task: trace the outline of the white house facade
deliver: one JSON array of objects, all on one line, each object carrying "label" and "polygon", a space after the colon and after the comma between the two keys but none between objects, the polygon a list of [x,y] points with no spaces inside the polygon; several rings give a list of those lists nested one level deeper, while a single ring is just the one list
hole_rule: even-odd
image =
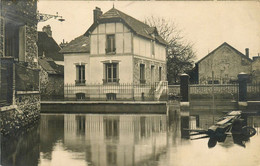
[{"label": "white house facade", "polygon": [[167,42],[162,39],[158,34],[156,28],[149,26],[118,10],[113,8],[103,14],[99,7],[94,10],[94,22],[85,34],[73,40],[65,47],[61,51],[64,55],[64,84],[74,84],[77,86],[82,86],[95,83],[105,85],[103,86],[126,84],[151,84],[162,81],[166,81],[166,50]]}]

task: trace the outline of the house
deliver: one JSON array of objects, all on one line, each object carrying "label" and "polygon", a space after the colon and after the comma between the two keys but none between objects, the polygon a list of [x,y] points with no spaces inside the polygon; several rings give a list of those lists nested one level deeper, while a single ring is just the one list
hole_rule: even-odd
[{"label": "house", "polygon": [[54,60],[56,64],[60,65],[64,65],[64,59],[62,54],[58,52],[62,49],[60,47],[53,38],[52,35],[52,31],[50,25],[48,25],[43,27],[41,32],[38,32],[38,39],[37,43],[38,49],[38,56],[41,57],[45,57],[50,58]]},{"label": "house", "polygon": [[41,99],[43,100],[56,99],[58,98],[59,99],[63,98],[64,94],[63,92],[64,90],[64,67],[61,65],[57,65],[53,60],[53,59],[45,57],[39,57],[39,66],[41,70],[40,71],[40,79]]},{"label": "house", "polygon": [[[78,86],[83,86],[93,83],[102,84],[103,86],[129,84],[153,84],[160,81],[166,81],[166,50],[167,42],[159,36],[156,28],[148,26],[148,25],[120,11],[113,7],[113,8],[103,14],[100,8],[96,7],[93,12],[93,23],[86,32],[86,33],[73,40],[65,47],[61,51],[64,56],[64,84],[70,84]],[[112,93],[119,94],[119,91],[112,90],[108,90],[103,93]]]},{"label": "house", "polygon": [[222,44],[214,50],[197,62],[195,67],[198,72],[198,75],[194,78],[197,78],[200,85],[201,84],[211,84],[213,80],[215,84],[225,84],[235,82],[237,79],[238,74],[242,72],[250,74],[251,72],[251,67],[252,61],[249,57],[249,50],[247,47],[245,50],[245,54],[242,53],[227,43],[225,42]]},{"label": "house", "polygon": [[40,109],[39,79],[38,57],[36,41],[37,43],[37,1],[2,1],[0,3],[0,70],[1,68],[0,77],[0,112],[1,110],[0,119],[0,133],[6,134],[15,129],[26,125],[33,122],[39,117]]},{"label": "house", "polygon": [[60,98],[64,95],[63,91],[64,87],[64,69],[63,64],[64,66],[64,60],[63,55],[58,52],[62,49],[60,47],[53,38],[52,35],[52,31],[50,25],[49,25],[42,27],[42,32],[38,32],[38,40],[37,42],[38,50],[39,68],[41,69],[40,74],[41,94],[41,98],[45,100],[48,99]]}]

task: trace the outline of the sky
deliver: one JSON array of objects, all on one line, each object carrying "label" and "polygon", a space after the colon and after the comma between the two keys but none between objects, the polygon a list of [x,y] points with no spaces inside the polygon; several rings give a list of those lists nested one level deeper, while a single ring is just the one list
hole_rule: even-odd
[{"label": "sky", "polygon": [[38,23],[38,31],[41,31],[44,25],[51,25],[53,37],[59,45],[64,40],[69,42],[70,41],[86,32],[93,22],[93,10],[96,6],[101,8],[104,13],[113,7],[141,21],[150,16],[155,16],[162,17],[168,20],[174,21],[186,41],[194,44],[194,50],[197,55],[196,61],[205,56],[224,42],[228,43],[244,54],[245,48],[249,48],[250,57],[257,56],[260,51],[260,1],[175,1],[94,1],[54,1],[40,0],[38,3],[38,9],[40,13],[51,14],[56,14],[56,12],[66,20],[63,22],[53,19]]}]

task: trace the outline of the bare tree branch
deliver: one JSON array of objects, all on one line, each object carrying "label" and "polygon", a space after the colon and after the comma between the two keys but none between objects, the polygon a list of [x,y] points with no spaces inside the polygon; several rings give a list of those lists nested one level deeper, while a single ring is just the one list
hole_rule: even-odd
[{"label": "bare tree branch", "polygon": [[161,37],[169,43],[168,47],[167,48],[167,76],[169,83],[178,83],[179,81],[179,75],[192,69],[196,57],[196,53],[193,50],[193,44],[189,42],[185,42],[184,40],[184,36],[182,35],[182,31],[178,29],[174,21],[159,17],[153,16],[149,17],[147,17],[144,22],[147,24],[152,27],[156,27],[158,32]]}]

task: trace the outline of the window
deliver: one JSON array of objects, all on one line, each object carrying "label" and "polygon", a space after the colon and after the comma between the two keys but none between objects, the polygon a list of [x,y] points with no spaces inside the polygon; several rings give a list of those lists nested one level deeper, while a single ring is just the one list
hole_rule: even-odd
[{"label": "window", "polygon": [[25,26],[16,25],[9,22],[5,24],[5,56],[12,57],[16,60],[21,61],[25,61],[25,32]]},{"label": "window", "polygon": [[76,85],[85,85],[85,65],[76,65],[76,82],[75,80]]},{"label": "window", "polygon": [[119,82],[118,73],[118,63],[106,63],[105,66],[105,78],[103,80],[104,83],[117,83]]},{"label": "window", "polygon": [[163,80],[162,79],[162,67],[159,67],[159,81]]},{"label": "window", "polygon": [[146,82],[145,79],[145,65],[144,64],[140,64],[140,83],[145,83]]},{"label": "window", "polygon": [[107,35],[106,42],[106,53],[115,53],[116,50],[115,45],[115,35],[113,34],[111,35]]},{"label": "window", "polygon": [[151,83],[154,83],[154,66],[152,64],[151,69]]}]

